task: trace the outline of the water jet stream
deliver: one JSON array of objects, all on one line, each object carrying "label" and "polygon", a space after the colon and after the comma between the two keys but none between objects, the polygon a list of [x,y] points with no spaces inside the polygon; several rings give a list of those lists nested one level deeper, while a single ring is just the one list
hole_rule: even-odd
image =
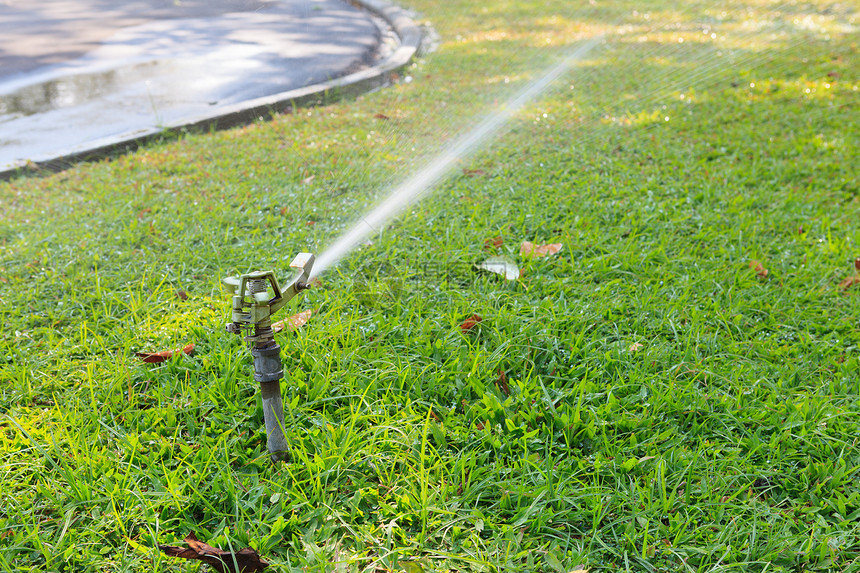
[{"label": "water jet stream", "polygon": [[604,38],[600,36],[589,40],[572,51],[559,63],[553,66],[521,91],[486,117],[477,125],[458,139],[446,150],[408,179],[395,187],[387,197],[343,234],[319,256],[312,275],[317,276],[334,265],[374,232],[378,232],[384,223],[398,214],[423,192],[432,187],[452,171],[458,161],[474,152],[502,129],[518,111],[545,91],[548,87],[589,53]]}]

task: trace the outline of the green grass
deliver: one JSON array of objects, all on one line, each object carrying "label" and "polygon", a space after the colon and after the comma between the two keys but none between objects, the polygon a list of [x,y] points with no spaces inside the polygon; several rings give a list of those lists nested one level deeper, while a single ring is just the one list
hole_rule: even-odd
[{"label": "green grass", "polygon": [[[860,571],[860,286],[840,289],[860,254],[856,6],[812,2],[769,14],[762,2],[738,3],[678,15],[659,2],[571,7],[568,1],[478,3],[410,1],[443,35],[440,49],[408,70],[413,80],[360,98],[223,132],[181,135],[130,154],[0,183],[0,571],[194,571],[198,566],[160,556],[156,544],[177,544],[190,531],[213,546],[254,547],[279,571],[781,571]],[[514,121],[509,132],[465,162],[437,191],[352,254],[284,314],[311,307],[316,313],[301,331],[279,335],[288,374],[283,383],[290,460],[276,468],[269,463],[250,355],[223,328],[230,311],[219,277],[252,269],[285,268],[296,251],[324,249],[351,221],[483,111],[538,75],[566,41],[604,32],[610,41]],[[471,269],[492,237],[523,267],[523,278],[512,283]],[[197,353],[156,365],[142,364],[133,352],[177,347],[195,342]],[[518,255],[522,240],[565,245],[555,256],[527,261]],[[468,333],[459,324],[475,312],[484,319]],[[657,21],[678,26],[648,31]]]}]

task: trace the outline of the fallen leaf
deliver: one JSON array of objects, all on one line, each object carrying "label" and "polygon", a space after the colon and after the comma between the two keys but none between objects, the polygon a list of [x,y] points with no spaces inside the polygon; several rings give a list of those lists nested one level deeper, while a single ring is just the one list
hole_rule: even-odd
[{"label": "fallen leaf", "polygon": [[510,390],[509,386],[507,382],[507,378],[506,374],[503,369],[498,369],[497,373],[498,377],[496,382],[500,389],[506,396],[510,396]]},{"label": "fallen leaf", "polygon": [[763,267],[763,266],[759,261],[755,260],[751,260],[749,263],[749,268],[754,269],[756,273],[757,277],[763,279],[767,277],[769,273],[769,271]]},{"label": "fallen leaf", "polygon": [[375,113],[373,117],[377,119],[384,120],[390,120],[390,117],[382,113]]},{"label": "fallen leaf", "polygon": [[629,348],[628,351],[632,353],[637,351],[644,347],[644,345],[638,342],[634,342]]},{"label": "fallen leaf", "polygon": [[171,359],[174,355],[183,353],[190,356],[194,351],[195,345],[191,343],[180,349],[172,350],[165,350],[157,352],[135,352],[136,356],[142,359],[143,362],[148,363],[160,363]]},{"label": "fallen leaf", "polygon": [[482,317],[476,314],[473,314],[462,322],[460,326],[461,331],[468,332],[472,330],[476,325],[482,321]]},{"label": "fallen leaf", "polygon": [[503,238],[500,236],[498,236],[493,238],[484,240],[484,250],[491,251],[497,251],[503,244]]},{"label": "fallen leaf", "polygon": [[194,533],[189,533],[184,540],[189,547],[185,548],[160,544],[158,548],[168,556],[203,561],[220,573],[230,572],[235,573],[249,573],[262,570],[268,567],[269,563],[262,560],[257,552],[250,548],[244,548],[234,553],[210,546],[198,540]]},{"label": "fallen leaf", "polygon": [[589,573],[587,569],[579,568],[571,571],[568,573]]},{"label": "fallen leaf", "polygon": [[541,257],[558,253],[562,249],[563,245],[560,243],[556,243],[540,245],[536,245],[527,241],[525,241],[521,244],[520,251],[521,256],[527,257],[525,256]]},{"label": "fallen leaf", "polygon": [[498,274],[504,277],[508,280],[517,280],[520,276],[520,270],[514,261],[507,257],[501,256],[495,256],[487,259],[477,265],[479,269]]},{"label": "fallen leaf", "polygon": [[272,328],[273,332],[279,332],[287,328],[292,331],[296,330],[306,324],[313,312],[311,308],[293,315],[281,321],[272,324]]},{"label": "fallen leaf", "polygon": [[844,291],[856,285],[860,285],[860,275],[857,275],[846,278],[839,283],[839,289]]},{"label": "fallen leaf", "polygon": [[185,291],[181,290],[176,291],[176,296],[182,300],[183,301],[185,301],[189,299],[188,295]]},{"label": "fallen leaf", "polygon": [[302,181],[303,184],[309,184],[315,179],[315,175],[311,175],[311,176],[304,178]]},{"label": "fallen leaf", "polygon": [[288,207],[287,206],[283,206],[280,210],[280,214],[283,216],[287,214],[288,211]]},{"label": "fallen leaf", "polygon": [[487,171],[480,169],[465,169],[465,167],[462,171],[464,175],[468,177],[472,177],[486,175]]},{"label": "fallen leaf", "polygon": [[856,269],[859,273],[860,271],[860,257],[859,257],[855,259],[854,263],[855,271]]}]

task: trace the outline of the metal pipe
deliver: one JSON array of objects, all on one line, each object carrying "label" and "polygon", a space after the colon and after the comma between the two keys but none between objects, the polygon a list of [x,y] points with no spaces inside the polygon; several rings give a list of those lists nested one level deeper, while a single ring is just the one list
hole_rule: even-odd
[{"label": "metal pipe", "polygon": [[280,387],[280,381],[283,376],[282,362],[280,355],[280,346],[273,340],[251,348],[254,361],[254,380],[260,383],[268,450],[273,461],[281,461],[285,456],[284,452],[288,450],[286,438],[284,434],[284,410]]},{"label": "metal pipe", "polygon": [[279,382],[261,383],[261,390],[264,418],[267,437],[267,445],[272,461],[284,461],[288,447],[284,431],[284,409]]}]

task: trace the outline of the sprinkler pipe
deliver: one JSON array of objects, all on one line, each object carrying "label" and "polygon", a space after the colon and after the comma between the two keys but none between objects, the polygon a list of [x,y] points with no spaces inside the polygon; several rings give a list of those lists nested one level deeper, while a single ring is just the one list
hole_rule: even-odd
[{"label": "sprinkler pipe", "polygon": [[224,284],[233,291],[232,302],[232,321],[226,324],[227,332],[240,335],[250,348],[254,365],[254,380],[260,384],[268,451],[273,462],[284,460],[287,445],[284,430],[284,410],[279,381],[283,378],[283,368],[280,352],[280,347],[274,339],[271,316],[301,291],[309,288],[308,281],[315,258],[313,254],[299,253],[289,265],[300,272],[285,289],[281,289],[273,271],[258,271],[224,279]]}]

